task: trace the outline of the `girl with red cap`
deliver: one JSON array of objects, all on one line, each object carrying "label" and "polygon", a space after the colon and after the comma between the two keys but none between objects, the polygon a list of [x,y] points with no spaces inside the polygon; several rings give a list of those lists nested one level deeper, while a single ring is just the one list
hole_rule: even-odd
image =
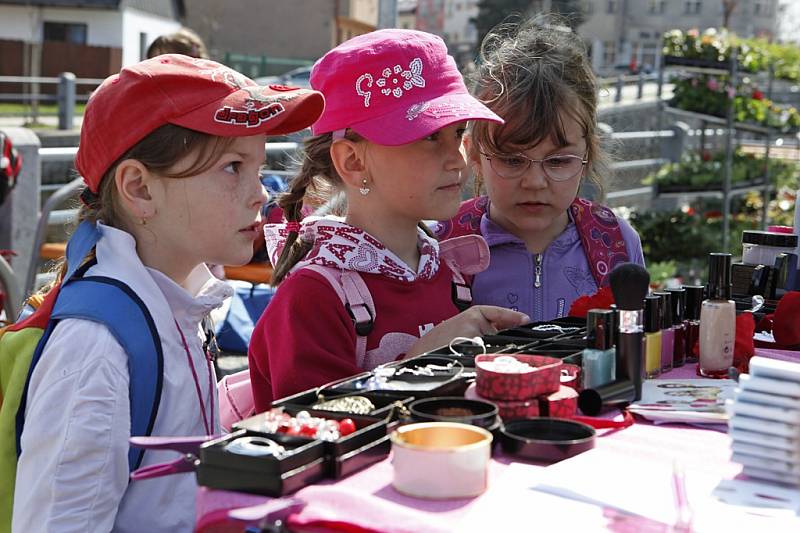
[{"label": "girl with red cap", "polygon": [[[454,216],[460,203],[466,163],[460,149],[462,135],[469,120],[503,121],[470,95],[442,39],[420,31],[390,29],[355,37],[330,51],[313,66],[310,82],[326,96],[326,110],[312,128],[314,136],[306,141],[302,169],[280,202],[289,224],[265,226],[266,240],[275,270],[273,279],[281,285],[253,332],[249,353],[251,380],[257,412],[269,408],[272,400],[445,345],[456,336],[476,336],[528,322],[525,315],[496,307],[477,306],[459,314],[459,305],[469,302],[468,290],[461,276],[485,268],[486,246],[481,238],[453,246],[435,241],[420,221]],[[348,202],[344,218],[301,219],[302,200],[334,189],[343,191]],[[354,305],[347,294],[355,292],[372,304]],[[456,258],[453,248],[469,252]],[[473,265],[463,255],[477,258]]]},{"label": "girl with red cap", "polygon": [[[40,309],[53,308],[79,277],[123,288],[149,317],[150,331],[138,331],[138,337],[152,341],[159,356],[158,375],[143,378],[158,382],[156,408],[150,411],[150,434],[164,436],[211,435],[219,432],[214,370],[204,345],[202,320],[232,294],[232,288],[210,275],[205,262],[233,265],[248,263],[260,223],[259,210],[267,198],[258,178],[267,134],[287,134],[307,127],[320,115],[325,101],[319,92],[280,86],[263,88],[237,72],[212,61],[169,54],[138,63],[105,80],[88,101],[75,166],[86,182],[78,229],[68,245],[69,272],[48,295]],[[194,528],[196,482],[190,473],[131,483],[130,469],[177,459],[174,451],[148,451],[134,460],[128,442],[134,427],[134,402],[142,400],[133,385],[143,377],[134,374],[140,363],[131,359],[117,336],[102,323],[68,316],[50,324],[49,336],[30,377],[20,410],[24,418],[14,492],[13,531],[190,531]],[[73,263],[70,250],[90,242],[89,254]]]}]

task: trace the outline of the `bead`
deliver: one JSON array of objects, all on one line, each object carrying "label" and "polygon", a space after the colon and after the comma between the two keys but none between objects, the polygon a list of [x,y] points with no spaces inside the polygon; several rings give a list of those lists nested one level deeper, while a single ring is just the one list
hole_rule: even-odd
[{"label": "bead", "polygon": [[346,418],[339,421],[339,431],[343,437],[344,436],[348,435],[356,431],[356,426],[353,420],[349,418]]}]

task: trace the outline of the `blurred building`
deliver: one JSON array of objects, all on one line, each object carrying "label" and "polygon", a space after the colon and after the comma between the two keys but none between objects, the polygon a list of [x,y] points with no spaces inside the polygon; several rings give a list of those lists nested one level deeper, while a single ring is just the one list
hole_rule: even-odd
[{"label": "blurred building", "polygon": [[[632,67],[646,70],[656,65],[661,46],[661,37],[664,31],[675,29],[687,30],[692,29],[721,28],[724,23],[723,0],[584,0],[583,4],[586,14],[586,21],[578,30],[591,46],[594,67],[599,72]],[[762,36],[769,38],[775,37],[778,29],[778,0],[734,0],[736,4],[728,19],[728,29],[742,37]]]},{"label": "blurred building", "polygon": [[398,0],[397,5],[397,22],[396,27],[404,29],[416,29],[417,25],[416,21],[417,15],[417,8],[418,0]]},{"label": "blurred building", "polygon": [[[68,70],[83,78],[103,78],[145,57],[148,45],[159,35],[173,32],[180,28],[180,20],[184,13],[183,0],[0,0],[0,75],[33,76],[55,76]],[[4,86],[0,92],[17,92],[22,85]]]},{"label": "blurred building", "polygon": [[281,74],[295,67],[310,64],[336,45],[354,36],[375,30],[378,20],[378,0],[231,0],[224,2],[217,0],[186,0],[186,25],[197,31],[206,43],[212,57],[218,59],[252,77]]}]

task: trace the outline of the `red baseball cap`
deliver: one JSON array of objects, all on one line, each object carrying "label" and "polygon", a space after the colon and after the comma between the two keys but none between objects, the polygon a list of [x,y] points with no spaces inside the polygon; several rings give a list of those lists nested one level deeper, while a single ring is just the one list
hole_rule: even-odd
[{"label": "red baseball cap", "polygon": [[125,68],[106,79],[92,95],[85,110],[79,147],[75,160],[76,167],[91,191],[96,193],[104,175],[114,162],[133,146],[159,127],[169,123],[216,136],[232,137],[262,134],[279,135],[301,130],[311,125],[324,110],[324,99],[321,93],[312,90],[276,85],[263,87],[234,70],[213,61],[166,53]]},{"label": "red baseball cap", "polygon": [[502,124],[503,120],[470,94],[453,58],[449,56],[444,41],[438,36],[415,30],[385,29],[358,36],[343,43],[327,53],[312,68],[310,80],[311,86],[325,94],[326,104],[322,117],[311,127],[315,135],[350,128],[371,141],[383,145],[401,145],[423,138],[450,124],[466,120],[488,120]]}]

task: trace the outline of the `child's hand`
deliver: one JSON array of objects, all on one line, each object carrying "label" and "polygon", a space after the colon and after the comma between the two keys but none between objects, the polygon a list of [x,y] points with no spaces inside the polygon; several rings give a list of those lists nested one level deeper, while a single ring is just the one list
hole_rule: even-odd
[{"label": "child's hand", "polygon": [[477,305],[439,324],[422,337],[407,351],[406,357],[416,356],[448,344],[454,337],[472,337],[493,334],[500,330],[516,327],[530,322],[530,318],[522,313],[504,308],[493,306]]}]

